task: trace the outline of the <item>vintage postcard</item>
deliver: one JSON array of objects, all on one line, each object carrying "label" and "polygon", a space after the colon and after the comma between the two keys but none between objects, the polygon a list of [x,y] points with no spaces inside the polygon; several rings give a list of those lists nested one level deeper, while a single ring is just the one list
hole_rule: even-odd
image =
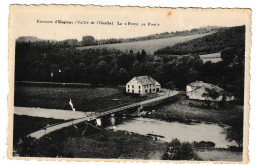
[{"label": "vintage postcard", "polygon": [[221,163],[248,163],[248,136],[249,126],[248,122],[249,108],[249,68],[251,40],[251,9],[156,8],[144,7],[94,6],[66,5],[11,5],[9,20],[9,82],[10,88],[8,100],[9,116],[8,141],[8,149],[7,154],[9,159],[36,160],[99,161],[133,161],[186,162],[199,163],[204,162]]}]

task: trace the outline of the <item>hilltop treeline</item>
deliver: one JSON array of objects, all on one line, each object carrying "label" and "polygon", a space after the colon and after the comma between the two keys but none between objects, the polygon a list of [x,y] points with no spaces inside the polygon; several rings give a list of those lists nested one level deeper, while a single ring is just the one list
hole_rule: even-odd
[{"label": "hilltop treeline", "polygon": [[155,54],[160,55],[168,54],[181,55],[190,54],[188,53],[195,54],[203,54],[214,53],[219,52],[228,47],[236,47],[240,48],[244,47],[245,43],[245,26],[240,26],[236,27],[224,28],[218,30],[216,33],[200,38],[186,42],[177,44],[173,46],[160,49],[155,52]]},{"label": "hilltop treeline", "polygon": [[[81,46],[85,46],[102,45],[109,44],[122,43],[129,42],[142,41],[155,39],[168,38],[176,36],[181,36],[197,34],[202,34],[207,33],[214,30],[219,29],[221,29],[219,27],[211,26],[207,27],[197,28],[196,29],[180,31],[173,32],[169,32],[159,33],[141,37],[129,38],[124,39],[122,38],[117,39],[113,38],[107,39],[96,39],[92,36],[83,36],[81,41],[79,41],[76,39],[68,39],[60,41],[53,40],[49,40],[49,42],[57,43],[61,44],[59,45],[75,46],[79,47]],[[17,42],[40,42],[44,41],[48,42],[47,40],[40,39],[36,37],[30,36],[22,36],[17,39]]]},{"label": "hilltop treeline", "polygon": [[185,89],[185,86],[189,83],[198,80],[218,85],[231,92],[243,100],[244,78],[244,47],[240,48],[232,47],[224,49],[222,55],[223,61],[215,64],[208,62],[204,64],[198,55],[191,55],[179,57],[175,56],[156,56],[147,54],[145,51],[134,53],[130,50],[128,53],[113,49],[96,49],[98,50],[91,49],[79,50],[74,47],[64,44],[41,41],[43,42],[17,42],[15,51],[15,81],[39,81],[62,82],[81,82],[95,84],[113,84],[115,85],[127,83],[133,76],[147,75],[151,76],[161,83],[164,87]]},{"label": "hilltop treeline", "polygon": [[[202,34],[207,33],[210,31],[218,29],[218,27],[205,27],[203,28],[199,28],[190,30],[171,32],[167,32],[156,34],[148,35],[148,36],[132,38],[122,39],[106,39],[96,40],[91,36],[83,36],[81,45],[83,46],[102,45],[107,44],[122,43],[129,42],[142,41],[156,39],[168,38],[176,36],[181,36],[198,34]],[[87,43],[85,42],[87,38],[87,40],[92,40],[91,44],[87,42]]]}]

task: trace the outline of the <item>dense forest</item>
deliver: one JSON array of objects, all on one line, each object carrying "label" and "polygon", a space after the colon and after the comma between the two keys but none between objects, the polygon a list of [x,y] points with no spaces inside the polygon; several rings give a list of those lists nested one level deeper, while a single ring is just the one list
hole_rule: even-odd
[{"label": "dense forest", "polygon": [[245,41],[245,26],[240,26],[236,27],[224,28],[217,30],[219,31],[213,34],[200,38],[183,43],[180,43],[173,46],[164,48],[156,51],[155,54],[160,55],[168,54],[177,55],[196,54],[200,55],[202,54],[206,54],[220,52],[224,49],[228,47],[234,47],[243,48]]},{"label": "dense forest", "polygon": [[[228,33],[221,43],[225,43],[232,40],[233,42],[227,44],[224,48],[224,44],[219,44],[220,40],[209,40],[214,34],[198,39],[180,44],[183,45],[201,41],[206,42],[209,47],[212,51],[217,50],[221,50],[221,56],[223,61],[216,63],[208,62],[204,63],[197,54],[192,54],[185,56],[169,56],[165,55],[161,56],[147,54],[145,51],[134,53],[130,50],[129,52],[123,52],[113,49],[98,49],[96,50],[92,49],[78,50],[75,46],[65,43],[61,43],[45,41],[33,42],[16,42],[15,57],[15,81],[42,81],[65,82],[80,82],[96,84],[111,84],[115,85],[124,84],[129,81],[132,77],[142,75],[147,75],[151,76],[161,83],[163,87],[184,89],[187,84],[192,82],[198,80],[218,85],[231,92],[243,103],[244,83],[244,55],[245,51],[244,36],[244,27],[229,28]],[[190,53],[194,53],[194,51],[189,52],[187,49],[182,50]]]}]

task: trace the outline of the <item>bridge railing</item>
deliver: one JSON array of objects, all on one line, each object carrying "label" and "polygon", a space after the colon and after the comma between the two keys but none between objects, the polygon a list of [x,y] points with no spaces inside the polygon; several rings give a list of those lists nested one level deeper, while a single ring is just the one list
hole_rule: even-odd
[{"label": "bridge railing", "polygon": [[127,104],[122,104],[115,106],[103,109],[92,113],[92,115],[102,116],[103,115],[109,114],[115,112],[121,111],[129,108],[135,107],[140,105],[140,103],[125,103]]}]

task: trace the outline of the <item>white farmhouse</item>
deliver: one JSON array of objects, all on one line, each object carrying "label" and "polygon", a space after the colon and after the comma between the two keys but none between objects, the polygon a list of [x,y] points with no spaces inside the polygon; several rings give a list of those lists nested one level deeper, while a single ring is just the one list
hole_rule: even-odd
[{"label": "white farmhouse", "polygon": [[139,77],[135,77],[129,81],[126,85],[126,93],[130,93],[143,95],[151,93],[155,93],[161,91],[161,87],[160,83],[159,83],[151,77],[147,76],[137,76]]}]

